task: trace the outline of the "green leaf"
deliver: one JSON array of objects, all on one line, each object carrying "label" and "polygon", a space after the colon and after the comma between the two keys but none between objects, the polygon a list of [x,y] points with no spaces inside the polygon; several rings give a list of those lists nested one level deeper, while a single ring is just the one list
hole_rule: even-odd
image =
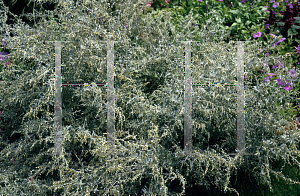
[{"label": "green leaf", "polygon": [[258,13],[260,13],[263,12],[261,13],[265,12],[265,10],[269,9],[263,6],[260,7],[262,7],[260,11],[262,11]]},{"label": "green leaf", "polygon": [[237,26],[237,23],[234,23],[230,26],[232,27]]},{"label": "green leaf", "polygon": [[237,10],[229,10],[229,12],[234,14],[238,14],[240,12]]},{"label": "green leaf", "polygon": [[244,15],[248,20],[250,18],[250,14],[249,13],[245,13]]},{"label": "green leaf", "polygon": [[245,8],[246,6],[240,2],[238,2],[239,6],[240,7]]},{"label": "green leaf", "polygon": [[300,26],[294,25],[291,27],[294,28],[296,31],[299,27],[300,29]]},{"label": "green leaf", "polygon": [[275,22],[276,24],[280,26],[284,26],[284,22]]},{"label": "green leaf", "polygon": [[300,39],[295,38],[295,41],[299,43],[300,43]]},{"label": "green leaf", "polygon": [[241,18],[237,18],[235,19],[237,23],[241,23]]},{"label": "green leaf", "polygon": [[293,23],[300,23],[300,17],[293,17],[297,20],[293,21]]},{"label": "green leaf", "polygon": [[297,35],[298,34],[296,30],[294,29],[296,28],[291,27],[293,28],[288,29],[288,37],[290,37],[292,35]]},{"label": "green leaf", "polygon": [[266,17],[256,17],[256,19],[264,19]]},{"label": "green leaf", "polygon": [[251,24],[251,21],[247,21],[245,25],[247,26]]}]

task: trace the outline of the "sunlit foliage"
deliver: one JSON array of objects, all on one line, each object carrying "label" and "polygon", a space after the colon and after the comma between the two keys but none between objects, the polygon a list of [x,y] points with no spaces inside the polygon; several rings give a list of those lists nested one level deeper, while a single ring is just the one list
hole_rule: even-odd
[{"label": "sunlit foliage", "polygon": [[[10,56],[11,65],[1,71],[1,125],[1,195],[50,195],[62,193],[64,195],[177,195],[184,194],[186,187],[213,185],[223,190],[238,192],[229,186],[229,179],[233,172],[242,167],[255,176],[261,184],[269,184],[271,191],[270,172],[289,182],[290,178],[271,168],[270,161],[281,158],[290,164],[298,164],[299,152],[296,147],[299,142],[299,132],[290,129],[289,134],[277,135],[276,131],[289,123],[288,119],[283,119],[275,103],[290,99],[291,92],[281,91],[275,83],[259,83],[254,71],[262,68],[261,59],[254,51],[262,47],[262,43],[245,43],[245,71],[248,75],[245,81],[245,111],[246,149],[254,154],[247,159],[239,155],[232,157],[227,154],[235,152],[236,140],[236,97],[235,86],[193,86],[193,153],[189,155],[183,154],[184,76],[184,41],[199,37],[199,42],[192,42],[192,71],[193,83],[236,83],[236,43],[228,44],[222,41],[226,35],[218,26],[222,21],[218,12],[209,20],[203,29],[193,26],[194,21],[190,13],[176,29],[170,22],[170,12],[155,17],[150,12],[146,16],[140,17],[146,1],[135,1],[125,0],[116,3],[116,14],[112,15],[105,0],[93,1],[60,1],[58,9],[53,12],[49,11],[33,30],[21,22],[11,28],[15,37],[6,37],[7,47],[15,50]],[[97,42],[110,40],[121,41],[115,43],[115,115],[116,155],[106,155],[106,99],[105,86],[62,87],[64,151],[65,155],[58,157],[52,156],[54,137],[53,129],[54,91],[54,43],[48,41],[63,40],[69,41],[62,44],[63,83],[106,83],[106,42]],[[288,72],[288,64],[278,72],[282,78],[292,80],[288,74],[284,75],[282,71]],[[270,65],[277,62],[274,56],[266,56],[263,60]],[[1,27],[10,28],[4,25],[7,9],[3,6],[6,11],[1,13]],[[287,62],[289,56],[282,56],[280,62]],[[273,92],[265,91],[269,85],[273,85]],[[26,59],[32,59],[30,64],[25,63]],[[215,42],[215,37],[219,38],[219,42]],[[274,47],[265,50],[276,50]]]}]

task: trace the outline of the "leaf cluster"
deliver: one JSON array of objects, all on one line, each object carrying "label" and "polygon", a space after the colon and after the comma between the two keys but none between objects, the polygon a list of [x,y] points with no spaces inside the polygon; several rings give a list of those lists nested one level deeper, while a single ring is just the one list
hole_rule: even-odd
[{"label": "leaf cluster", "polygon": [[[155,17],[152,12],[142,17],[140,6],[144,5],[145,1],[134,2],[129,0],[114,5],[118,15],[113,16],[107,11],[108,1],[80,1],[60,1],[57,9],[46,14],[45,19],[40,21],[34,29],[30,29],[20,22],[10,29],[16,36],[7,39],[7,47],[14,50],[11,55],[14,64],[0,73],[1,81],[1,101],[0,109],[5,116],[1,116],[1,139],[2,145],[0,158],[1,166],[1,193],[12,195],[20,194],[39,195],[62,193],[68,195],[125,195],[129,194],[148,195],[182,195],[187,187],[198,186],[215,186],[222,190],[238,192],[230,186],[230,177],[234,171],[249,164],[240,153],[232,158],[227,154],[235,151],[235,138],[236,94],[234,86],[193,86],[193,150],[191,155],[183,153],[184,129],[184,43],[175,41],[192,40],[195,34],[202,40],[192,46],[192,71],[193,83],[234,83],[236,79],[236,44],[227,44],[223,41],[224,32],[218,25],[222,22],[218,13],[201,28],[192,26],[195,21],[190,13],[181,23],[185,28],[180,32],[170,25],[171,16],[168,12]],[[269,161],[280,157],[290,164],[290,160],[298,164],[299,151],[295,148],[299,138],[299,133],[292,129],[288,135],[277,136],[276,130],[287,124],[289,119],[283,119],[275,103],[283,99],[290,99],[289,94],[280,93],[274,85],[273,91],[268,92],[269,84],[258,82],[253,70],[260,66],[261,58],[250,52],[262,47],[262,43],[245,44],[245,70],[249,79],[244,82],[248,89],[245,93],[246,103],[245,125],[247,150],[256,154],[250,158],[254,165],[248,170],[272,189],[269,173],[273,172],[287,181],[291,180],[271,168]],[[97,41],[117,40],[114,51],[115,57],[115,142],[116,154],[107,154],[106,129],[106,98],[105,87],[94,85],[77,87],[62,87],[63,107],[63,151],[65,155],[57,157],[52,154],[55,140],[53,129],[54,120],[54,44],[45,40],[65,40],[70,41],[62,44],[63,83],[103,83],[106,79],[106,42]],[[25,58],[35,59],[27,70],[21,69]],[[267,63],[275,62],[275,57],[269,56],[264,59]],[[54,20],[53,14],[59,15],[59,20]],[[171,191],[175,187],[182,187],[179,191]],[[256,86],[250,86],[253,80],[257,82]],[[215,42],[214,37],[220,38],[221,42]],[[289,57],[282,57],[283,62]]]}]

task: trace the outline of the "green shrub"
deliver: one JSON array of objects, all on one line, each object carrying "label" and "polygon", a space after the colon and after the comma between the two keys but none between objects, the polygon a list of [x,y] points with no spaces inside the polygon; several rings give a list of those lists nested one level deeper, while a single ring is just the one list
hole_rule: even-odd
[{"label": "green shrub", "polygon": [[[300,133],[292,129],[289,135],[277,135],[274,130],[288,123],[289,118],[283,118],[276,103],[283,99],[289,100],[292,93],[280,94],[277,87],[268,83],[260,83],[257,76],[253,73],[256,68],[261,66],[261,60],[255,52],[257,48],[264,48],[261,42],[249,43],[245,44],[245,70],[249,78],[244,82],[248,89],[245,93],[246,99],[246,119],[245,123],[247,150],[256,154],[246,160],[240,154],[232,158],[227,153],[235,151],[235,90],[231,87],[194,87],[193,106],[193,154],[187,155],[182,154],[183,144],[183,114],[184,44],[174,42],[178,40],[192,40],[196,34],[202,42],[192,45],[193,57],[193,82],[198,83],[208,79],[233,83],[235,79],[234,73],[237,46],[223,42],[228,35],[219,25],[223,23],[220,14],[212,11],[214,17],[207,20],[203,28],[192,26],[195,21],[190,12],[181,22],[186,28],[179,32],[170,24],[171,14],[163,11],[156,17],[152,12],[142,16],[142,12],[145,1],[135,4],[130,0],[117,4],[115,9],[121,13],[113,18],[108,11],[106,2],[85,1],[72,8],[70,3],[59,1],[60,7],[53,12],[61,17],[59,21],[49,20],[38,23],[32,32],[20,22],[11,29],[16,36],[7,40],[7,49],[14,49],[11,54],[16,65],[2,70],[1,101],[0,109],[11,124],[5,127],[5,134],[1,133],[3,146],[0,153],[1,169],[1,194],[8,195],[26,194],[33,195],[61,194],[66,195],[156,195],[181,194],[196,187],[214,188],[238,194],[229,178],[239,169],[251,174],[261,184],[272,190],[270,173],[276,174],[287,182],[289,177],[270,167],[272,161],[281,158],[287,164],[300,164],[297,160],[299,153],[296,147]],[[63,127],[63,151],[68,154],[57,157],[52,155],[54,139],[53,126],[54,87],[53,44],[46,44],[44,40],[56,40],[81,41],[79,42],[62,43],[62,57],[63,69],[69,71],[62,77],[65,82],[101,82],[106,80],[105,58],[107,54],[105,42],[96,44],[97,40],[120,40],[124,41],[115,43],[115,81],[116,115],[115,136],[116,154],[103,155],[108,149],[105,134],[106,113],[105,108],[106,98],[104,89],[95,85],[79,87],[63,87],[63,122],[69,123]],[[29,70],[23,70],[20,65],[24,56],[35,59]],[[288,56],[266,56],[266,62],[272,62],[279,58],[286,64]],[[140,18],[139,24],[134,26],[136,18]],[[250,86],[254,81],[258,82],[255,87]],[[268,44],[266,49],[275,51]],[[286,79],[290,76],[277,74]],[[221,39],[217,43],[215,37]]]}]

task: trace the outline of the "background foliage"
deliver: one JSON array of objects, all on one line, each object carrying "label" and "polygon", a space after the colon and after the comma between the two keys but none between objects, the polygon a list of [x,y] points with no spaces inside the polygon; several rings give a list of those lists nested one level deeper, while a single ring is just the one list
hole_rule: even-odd
[{"label": "background foliage", "polygon": [[[273,0],[269,1],[251,1],[247,0],[243,1],[229,1],[225,0],[221,1],[214,0],[210,1],[193,0],[187,1],[176,1],[170,0],[165,2],[161,1],[153,1],[150,8],[154,8],[154,13],[158,13],[162,10],[169,10],[172,14],[172,21],[175,26],[178,26],[178,22],[192,10],[193,12],[193,17],[198,21],[194,24],[202,26],[204,25],[206,20],[212,16],[208,12],[213,9],[220,13],[224,16],[224,22],[221,26],[231,35],[224,40],[228,43],[231,40],[238,40],[242,41],[253,40],[258,40],[263,41],[264,47],[267,40],[272,40],[274,36],[282,35],[285,40],[283,40],[278,52],[282,55],[286,54],[291,55],[292,59],[291,61],[293,69],[299,69],[300,59],[300,51],[296,49],[299,47],[299,27],[299,9],[300,1],[277,1]],[[289,111],[286,115],[295,117],[299,118],[300,109],[299,100],[299,83],[295,83],[292,91],[297,92],[296,98],[288,105]],[[266,55],[271,51],[263,51],[259,49],[260,56]],[[257,37],[253,35],[259,32],[263,33]],[[263,75],[260,71],[256,75]],[[267,76],[261,77],[261,81],[266,77]],[[178,30],[183,29],[180,26]],[[276,76],[272,79],[278,79]],[[298,122],[295,118],[294,122]]]},{"label": "background foliage", "polygon": [[[219,14],[213,10],[209,13],[213,15],[203,26],[192,26],[196,21],[191,12],[180,21],[178,27],[169,25],[173,18],[170,12],[164,11],[160,14],[150,13],[142,14],[145,2],[134,4],[129,1],[109,6],[105,2],[68,3],[60,1],[54,14],[49,13],[31,28],[18,20],[12,29],[5,25],[7,9],[2,18],[2,25],[15,36],[6,36],[6,46],[13,57],[10,65],[1,71],[1,112],[2,145],[1,150],[1,185],[3,194],[54,194],[97,195],[155,194],[159,195],[181,193],[185,190],[188,195],[193,190],[204,188],[245,191],[242,184],[236,185],[235,180],[242,176],[247,176],[268,189],[275,185],[270,180],[270,173],[284,179],[298,180],[297,176],[292,176],[280,171],[283,164],[295,165],[295,173],[299,172],[298,163],[299,133],[292,127],[287,134],[277,134],[292,119],[282,115],[277,104],[282,100],[290,101],[295,92],[279,91],[278,86],[260,81],[255,72],[257,68],[262,69],[260,56],[248,54],[255,49],[262,48],[273,53],[263,59],[270,65],[276,62],[275,56],[287,66],[275,72],[283,79],[296,80],[289,75],[282,75],[281,71],[289,72],[290,64],[290,56],[275,55],[276,48],[272,48],[270,39],[263,48],[263,43],[245,44],[245,60],[249,90],[246,96],[251,97],[247,110],[246,124],[248,148],[257,155],[244,159],[239,156],[232,158],[225,154],[235,150],[235,136],[234,123],[227,120],[234,115],[234,92],[225,96],[223,87],[204,88],[195,90],[194,126],[193,131],[194,154],[189,156],[181,155],[183,147],[183,82],[183,67],[184,45],[180,43],[172,44],[177,40],[194,40],[195,36],[203,40],[204,53],[198,53],[199,49],[193,43],[193,56],[195,80],[211,79],[217,77],[208,74],[216,72],[208,71],[204,74],[205,68],[220,72],[225,71],[225,81],[232,80],[234,75],[228,73],[229,65],[234,65],[234,60],[224,63],[225,70],[216,68],[217,64],[216,56],[229,55],[226,59],[234,59],[236,47],[220,42],[229,37],[221,28],[222,21]],[[119,154],[110,157],[100,155],[106,150],[105,123],[105,95],[104,88],[99,88],[94,85],[89,87],[63,87],[63,120],[66,124],[64,128],[64,148],[70,155],[57,158],[52,157],[53,143],[53,77],[54,73],[53,58],[53,44],[45,44],[45,40],[65,39],[80,42],[63,46],[67,52],[62,54],[62,61],[65,67],[64,81],[74,81],[97,82],[105,80],[105,44],[93,44],[94,48],[86,43],[84,51],[75,49],[82,46],[87,37],[91,40],[126,40],[115,45],[116,89],[116,143]],[[100,57],[94,59],[95,54],[88,56],[79,52],[94,51],[99,50]],[[233,109],[225,116],[221,106]],[[106,8],[113,7],[122,14],[114,14]],[[206,108],[200,107],[201,97],[207,104]],[[68,64],[71,55],[76,60]],[[98,8],[97,12],[88,12],[93,8]],[[225,121],[223,125],[216,127],[217,123]],[[32,60],[28,65],[24,62],[28,59]],[[211,92],[218,92],[211,97]],[[179,31],[181,26],[187,27]],[[71,9],[75,4],[77,9]],[[253,104],[260,103],[260,107]],[[251,87],[255,83],[256,88]]]}]

